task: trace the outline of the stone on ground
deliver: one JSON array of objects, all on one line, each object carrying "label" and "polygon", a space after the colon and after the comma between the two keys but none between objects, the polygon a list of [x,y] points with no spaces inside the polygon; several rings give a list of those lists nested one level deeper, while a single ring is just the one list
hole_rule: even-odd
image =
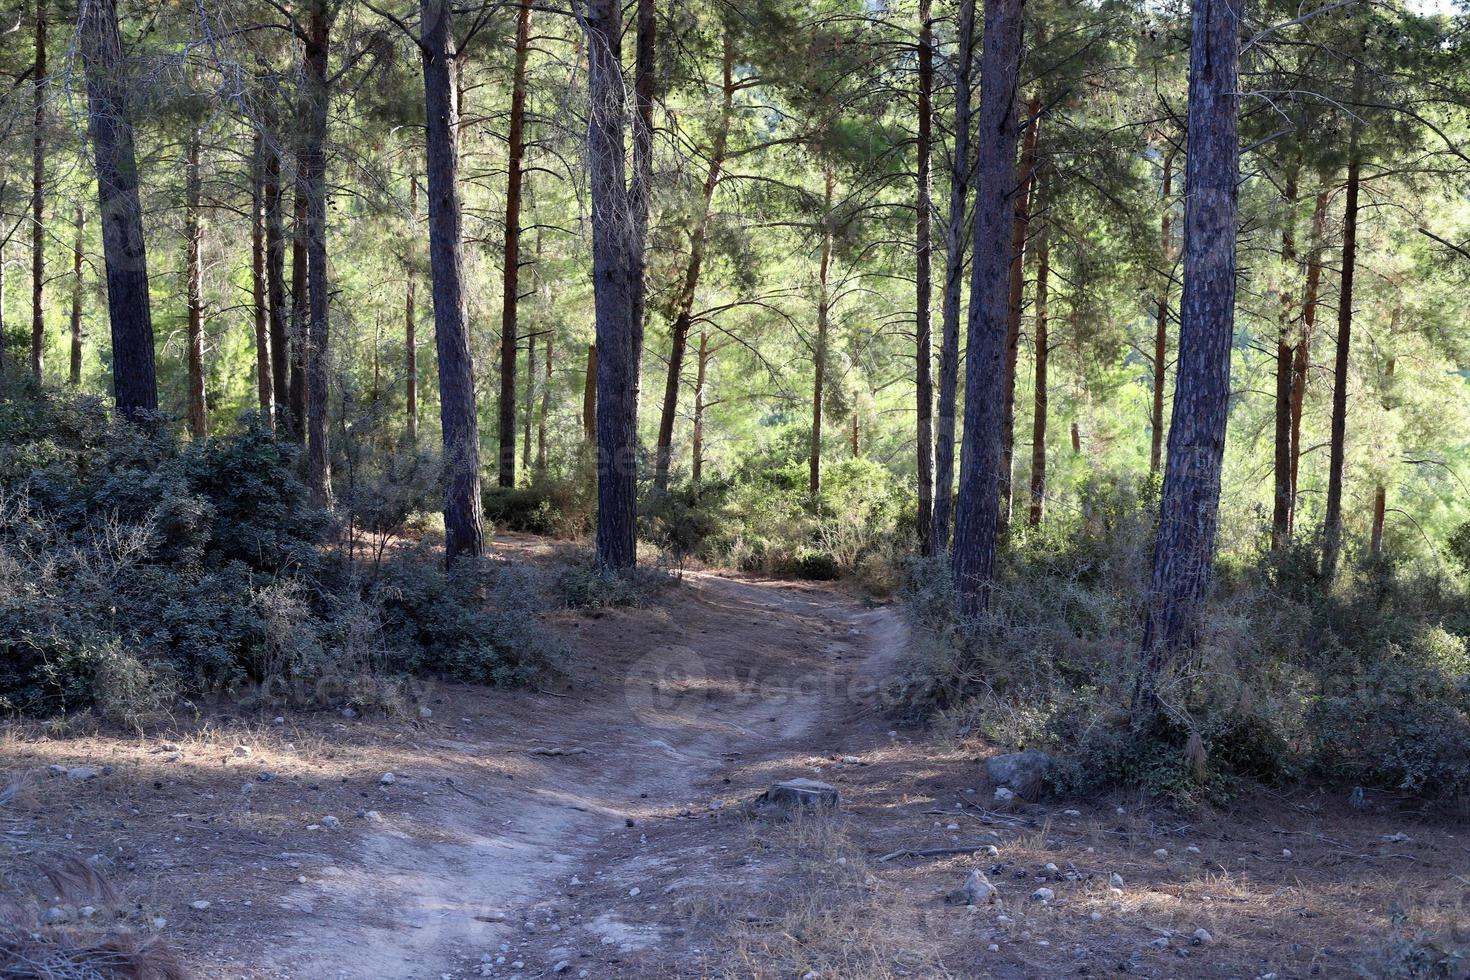
[{"label": "stone on ground", "polygon": [[804,809],[836,809],[840,801],[839,791],[834,786],[804,777],[799,777],[771,784],[763,799],[770,805],[789,811],[796,811]]},{"label": "stone on ground", "polygon": [[1034,796],[1041,788],[1043,778],[1050,768],[1052,760],[1048,753],[1037,750],[1027,750],[1021,752],[998,755],[986,760],[986,773],[989,780],[995,786],[1009,789],[1023,796]]}]

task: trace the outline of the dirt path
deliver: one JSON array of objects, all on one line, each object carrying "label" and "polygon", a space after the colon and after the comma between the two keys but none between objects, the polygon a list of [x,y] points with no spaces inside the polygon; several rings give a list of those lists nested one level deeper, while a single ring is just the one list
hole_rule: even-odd
[{"label": "dirt path", "polygon": [[[338,863],[277,899],[282,907],[299,911],[298,924],[255,965],[274,977],[406,977],[545,974],[564,962],[567,974],[644,975],[655,959],[689,959],[678,934],[623,913],[623,904],[646,914],[653,871],[674,864],[661,842],[713,825],[763,787],[722,775],[735,762],[752,774],[773,762],[772,775],[811,775],[780,771],[779,759],[875,738],[871,694],[902,648],[902,623],[890,609],[864,609],[846,597],[795,586],[745,582],[695,573],[656,616],[646,611],[570,620],[579,655],[572,691],[563,696],[522,697],[498,718],[462,720],[424,743],[438,763],[403,782],[453,783],[454,792],[412,818],[386,817],[357,840],[351,863]],[[716,887],[708,867],[684,873],[681,888]],[[527,748],[569,754],[533,756]]]}]

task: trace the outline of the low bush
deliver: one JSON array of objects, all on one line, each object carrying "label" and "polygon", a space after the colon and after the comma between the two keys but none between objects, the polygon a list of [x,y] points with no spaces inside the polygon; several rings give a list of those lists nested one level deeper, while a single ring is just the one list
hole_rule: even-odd
[{"label": "low bush", "polygon": [[1325,591],[1299,546],[1253,560],[1224,556],[1191,659],[1164,679],[1165,717],[1149,731],[1133,731],[1129,709],[1136,680],[1156,504],[1149,488],[1119,481],[1111,491],[1093,490],[1091,506],[1041,532],[1013,542],[1004,556],[989,615],[974,623],[956,623],[948,569],[943,562],[917,562],[903,592],[913,636],[909,712],[938,715],[953,730],[975,732],[998,744],[1048,749],[1059,756],[1049,778],[1058,792],[1094,792],[1115,785],[1141,786],[1186,806],[1227,795],[1244,780],[1271,783],[1310,774],[1337,783],[1452,798],[1470,798],[1470,629],[1464,585],[1441,568],[1394,569],[1377,563],[1344,570],[1334,588]]},{"label": "low bush", "polygon": [[[563,645],[541,626],[535,612],[548,602],[542,591],[533,596],[516,568],[492,561],[444,572],[441,556],[426,548],[375,549],[372,563],[359,562],[343,528],[309,505],[294,446],[249,420],[233,435],[181,445],[164,430],[115,422],[99,401],[70,395],[22,393],[0,402],[0,662],[0,710],[44,715],[89,706],[123,719],[164,708],[176,695],[215,689],[297,701],[394,702],[392,677],[423,673],[482,683],[517,684],[560,663]],[[408,519],[417,498],[394,501],[383,491],[378,510],[353,515],[382,539]],[[367,479],[392,482],[403,473],[360,474],[363,498],[373,497]]]}]

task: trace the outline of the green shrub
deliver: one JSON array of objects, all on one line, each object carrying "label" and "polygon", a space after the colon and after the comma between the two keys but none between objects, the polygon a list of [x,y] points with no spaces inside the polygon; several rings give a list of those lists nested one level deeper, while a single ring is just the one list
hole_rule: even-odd
[{"label": "green shrub", "polygon": [[90,706],[122,719],[153,712],[174,695],[210,689],[238,692],[258,686],[263,696],[319,704],[335,700],[391,702],[397,676],[415,672],[485,683],[521,683],[561,662],[565,650],[536,616],[550,599],[532,602],[513,571],[498,565],[442,571],[442,557],[426,549],[399,550],[366,566],[356,561],[351,543],[361,527],[385,539],[421,502],[432,460],[387,461],[377,472],[358,472],[357,488],[414,474],[420,490],[378,495],[378,505],[350,510],[348,546],[330,536],[341,527],[313,508],[298,474],[297,449],[249,421],[235,434],[180,446],[166,431],[114,422],[98,400],[63,394],[23,394],[0,402],[0,663],[0,709],[45,715]]}]

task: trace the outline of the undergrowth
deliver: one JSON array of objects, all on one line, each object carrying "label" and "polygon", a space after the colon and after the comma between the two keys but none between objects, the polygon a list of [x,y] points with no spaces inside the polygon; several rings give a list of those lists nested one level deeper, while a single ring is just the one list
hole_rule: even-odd
[{"label": "undergrowth", "polygon": [[1011,542],[988,615],[974,624],[956,622],[948,566],[940,560],[917,562],[903,593],[914,636],[906,711],[937,715],[954,731],[974,732],[999,745],[1042,748],[1057,756],[1048,778],[1057,793],[1092,793],[1118,785],[1140,786],[1186,807],[1227,797],[1245,781],[1273,783],[1308,777],[1343,785],[1460,800],[1470,798],[1470,619],[1464,582],[1452,570],[1431,566],[1398,567],[1372,559],[1346,570],[1329,589],[1317,580],[1313,549],[1296,544],[1274,555],[1221,557],[1196,649],[1163,680],[1164,718],[1148,732],[1132,731],[1130,714],[1153,539],[1157,497],[1149,486],[1099,482],[1088,491],[1078,514]]}]

